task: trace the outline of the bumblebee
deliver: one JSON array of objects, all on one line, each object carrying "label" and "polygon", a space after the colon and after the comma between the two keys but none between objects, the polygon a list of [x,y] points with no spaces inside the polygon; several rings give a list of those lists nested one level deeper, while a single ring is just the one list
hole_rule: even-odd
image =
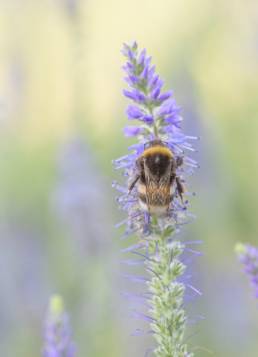
[{"label": "bumblebee", "polygon": [[143,152],[136,161],[136,173],[129,185],[129,194],[136,184],[138,194],[139,202],[142,209],[152,214],[159,216],[164,216],[168,214],[170,204],[175,196],[179,195],[182,201],[185,190],[184,186],[180,178],[176,173],[176,169],[183,164],[183,158],[179,156],[177,158],[166,144],[160,140],[156,139],[145,144]]}]

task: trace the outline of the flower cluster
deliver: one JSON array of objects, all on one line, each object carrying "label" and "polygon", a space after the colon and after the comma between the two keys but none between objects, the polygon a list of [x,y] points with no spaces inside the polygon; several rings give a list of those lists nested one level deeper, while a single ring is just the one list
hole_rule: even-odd
[{"label": "flower cluster", "polygon": [[64,311],[62,298],[58,295],[54,295],[51,299],[49,305],[49,309],[46,321],[45,332],[45,344],[43,354],[44,357],[75,357],[75,348],[74,344],[71,340],[71,335],[68,318]]},{"label": "flower cluster", "polygon": [[251,245],[247,244],[238,243],[235,248],[235,250],[241,263],[244,265],[244,269],[245,273],[249,276],[251,283],[254,289],[254,293],[256,298],[258,298],[258,248]]},{"label": "flower cluster", "polygon": [[[185,249],[185,245],[175,239],[174,234],[178,232],[181,225],[185,223],[190,215],[187,209],[187,201],[182,202],[176,190],[169,208],[168,214],[164,217],[157,217],[146,212],[140,207],[136,184],[129,194],[128,188],[137,171],[136,160],[143,153],[146,143],[158,139],[168,147],[175,157],[180,157],[184,163],[177,168],[176,175],[183,181],[185,176],[191,174],[198,165],[195,161],[186,155],[186,150],[195,151],[189,141],[197,138],[183,134],[181,127],[182,118],[181,109],[177,104],[173,95],[172,91],[162,91],[164,83],[155,71],[155,67],[151,63],[151,57],[147,56],[146,50],[139,51],[137,44],[124,45],[122,52],[126,58],[126,63],[123,68],[126,74],[125,80],[130,87],[124,91],[124,95],[131,101],[127,108],[126,113],[129,120],[138,123],[125,127],[125,136],[137,138],[137,143],[129,147],[130,153],[114,161],[115,168],[123,170],[124,184],[114,183],[114,187],[119,191],[120,195],[117,200],[121,209],[127,212],[127,218],[117,226],[126,225],[124,238],[136,233],[140,241],[123,251],[130,252],[139,257],[144,264],[148,277],[136,277],[131,280],[144,282],[148,291],[139,296],[145,298],[145,313],[136,313],[150,323],[150,329],[158,345],[154,349],[155,355],[161,357],[179,357],[194,356],[187,352],[187,347],[184,342],[187,317],[183,307],[185,292],[187,285],[184,281],[184,274],[186,266],[181,260],[181,256]],[[133,265],[138,263],[130,260],[128,264]]]},{"label": "flower cluster", "polygon": [[[135,188],[128,197],[128,183],[135,173],[136,168],[135,161],[144,150],[145,143],[158,138],[163,142],[171,149],[175,156],[183,157],[183,165],[177,169],[177,175],[192,174],[194,168],[198,167],[197,162],[185,154],[185,150],[195,151],[189,141],[197,138],[195,137],[186,135],[182,132],[181,127],[182,118],[181,113],[181,109],[177,104],[172,91],[168,91],[162,92],[163,82],[155,71],[155,67],[151,63],[151,57],[148,57],[145,49],[139,52],[137,44],[135,42],[130,46],[125,44],[122,51],[127,59],[127,61],[123,68],[126,74],[125,81],[129,84],[129,89],[124,90],[124,95],[132,101],[128,106],[126,111],[129,121],[138,121],[138,125],[130,125],[125,128],[125,135],[129,137],[137,137],[138,143],[129,147],[130,153],[114,161],[115,168],[124,170],[124,175],[127,179],[126,187],[115,182],[114,185],[121,194],[118,201],[122,209],[128,212],[127,227],[126,234],[130,234],[138,231],[148,223],[148,219],[147,215],[143,213],[138,204],[137,191]],[[171,205],[168,217],[170,222],[172,217],[176,223],[183,217],[187,216],[186,207],[187,201],[183,203],[176,196]]]}]

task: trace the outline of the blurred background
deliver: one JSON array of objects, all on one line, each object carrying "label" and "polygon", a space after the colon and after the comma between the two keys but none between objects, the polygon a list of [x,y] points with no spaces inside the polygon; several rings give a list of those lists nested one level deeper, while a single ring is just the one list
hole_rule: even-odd
[{"label": "blurred background", "polygon": [[0,5],[0,229],[1,233],[0,268],[0,355],[7,357],[33,357],[41,355],[44,318],[49,297],[54,293],[62,294],[69,314],[78,356],[102,357],[143,356],[147,347],[151,345],[150,337],[130,335],[141,323],[130,318],[128,303],[121,295],[123,289],[130,289],[121,277],[121,250],[126,243],[119,240],[120,232],[112,227],[123,217],[115,205],[115,193],[111,187],[111,181],[119,175],[112,170],[111,160],[126,153],[130,140],[124,138],[122,130],[126,123],[125,110],[127,102],[122,96],[123,80],[121,47],[123,42],[135,40],[151,54],[160,74],[166,81],[166,88],[173,88],[178,104],[183,107],[185,133],[202,137],[197,144],[198,152],[193,155],[202,166],[187,185],[198,194],[192,199],[191,208],[198,218],[181,233],[190,240],[200,239],[204,242],[200,248],[204,255],[195,262],[194,269],[196,284],[204,294],[190,306],[194,321],[199,313],[206,318],[190,327],[186,340],[198,356],[235,357],[254,357],[258,355],[258,310],[256,302],[234,254],[233,247],[238,240],[258,245],[258,169],[258,2],[251,0],[207,0],[141,0],[45,0],[1,0]]}]

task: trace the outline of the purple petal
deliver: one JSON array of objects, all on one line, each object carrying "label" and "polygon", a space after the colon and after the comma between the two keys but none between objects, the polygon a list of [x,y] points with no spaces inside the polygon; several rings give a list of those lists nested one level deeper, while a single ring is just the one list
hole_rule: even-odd
[{"label": "purple petal", "polygon": [[136,98],[134,92],[129,91],[127,90],[123,90],[124,97],[125,96],[129,98],[129,99],[136,100]]},{"label": "purple petal", "polygon": [[143,49],[140,54],[138,62],[139,65],[144,65],[146,54],[146,49]]},{"label": "purple petal", "polygon": [[149,57],[147,57],[145,61],[145,66],[148,67],[150,65],[151,61],[151,56]]},{"label": "purple petal", "polygon": [[162,102],[165,101],[171,97],[173,93],[173,91],[169,90],[171,91],[168,91],[160,95],[158,99]]},{"label": "purple petal", "polygon": [[143,128],[134,126],[128,126],[124,128],[124,132],[125,136],[129,137],[136,136],[142,133],[143,132]]},{"label": "purple petal", "polygon": [[180,112],[180,108],[176,105],[176,101],[173,99],[172,99],[165,101],[161,106],[159,112],[157,113],[161,116],[177,113],[178,113],[179,110]]},{"label": "purple petal", "polygon": [[164,83],[160,78],[159,78],[156,83],[155,86],[155,88],[157,88],[161,89]]},{"label": "purple petal", "polygon": [[153,116],[149,115],[144,115],[142,119],[142,120],[148,124],[152,124],[154,121]]},{"label": "purple petal", "polygon": [[154,89],[151,94],[151,98],[153,99],[157,99],[158,95],[159,97],[160,92],[160,88],[154,88]]},{"label": "purple petal", "polygon": [[148,77],[149,67],[147,66],[145,66],[143,71],[141,75],[141,78],[145,79],[146,81]]},{"label": "purple petal", "polygon": [[153,65],[150,69],[148,75],[148,79],[151,80],[155,72],[155,65]]},{"label": "purple petal", "polygon": [[125,82],[126,82],[130,85],[128,86],[132,86],[132,87],[136,85],[139,81],[139,77],[138,79],[135,75],[129,75],[126,77],[124,77]]},{"label": "purple petal", "polygon": [[125,90],[123,90],[123,94],[127,97],[135,101],[140,102],[144,102],[146,98],[145,97],[143,94],[136,89],[131,91]]},{"label": "purple petal", "polygon": [[173,113],[173,114],[170,115],[165,118],[165,122],[169,124],[175,125],[175,126],[179,127],[180,122],[181,124],[182,119],[183,118],[178,115]]},{"label": "purple petal", "polygon": [[155,86],[159,79],[159,77],[156,73],[156,75],[154,75],[152,79],[151,79],[149,84],[150,88],[156,87]]},{"label": "purple petal", "polygon": [[137,155],[141,154],[144,150],[144,144],[142,143],[138,143],[140,144],[134,144],[130,146],[129,146],[128,150],[135,150],[135,151]]},{"label": "purple petal", "polygon": [[141,110],[137,107],[132,105],[129,105],[126,111],[126,113],[129,119],[138,119],[142,118],[143,114]]},{"label": "purple petal", "polygon": [[139,78],[137,76],[133,75],[129,75],[128,77],[130,80],[132,84],[137,84],[139,82]]},{"label": "purple petal", "polygon": [[133,66],[130,62],[126,62],[126,63],[123,67],[122,65],[122,69],[126,72],[130,74],[134,67]]},{"label": "purple petal", "polygon": [[122,49],[122,53],[131,60],[133,60],[135,56],[134,53],[134,52],[137,48],[137,46],[136,42],[131,46],[130,46],[126,44],[124,44]]},{"label": "purple petal", "polygon": [[134,54],[132,50],[130,48],[128,51],[128,56],[130,60],[133,60],[134,58]]}]

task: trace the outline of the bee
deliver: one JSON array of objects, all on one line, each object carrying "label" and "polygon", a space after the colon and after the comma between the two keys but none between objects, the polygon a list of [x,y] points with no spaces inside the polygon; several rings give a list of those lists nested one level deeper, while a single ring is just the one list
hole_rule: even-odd
[{"label": "bee", "polygon": [[176,171],[183,163],[183,158],[179,156],[176,157],[167,145],[167,144],[158,139],[155,139],[145,144],[143,153],[138,158],[136,161],[136,173],[129,185],[129,194],[136,184],[138,194],[139,202],[143,210],[158,216],[164,216],[168,214],[170,204],[175,196],[179,195],[182,201],[185,190],[184,186],[179,176],[178,177]]}]

